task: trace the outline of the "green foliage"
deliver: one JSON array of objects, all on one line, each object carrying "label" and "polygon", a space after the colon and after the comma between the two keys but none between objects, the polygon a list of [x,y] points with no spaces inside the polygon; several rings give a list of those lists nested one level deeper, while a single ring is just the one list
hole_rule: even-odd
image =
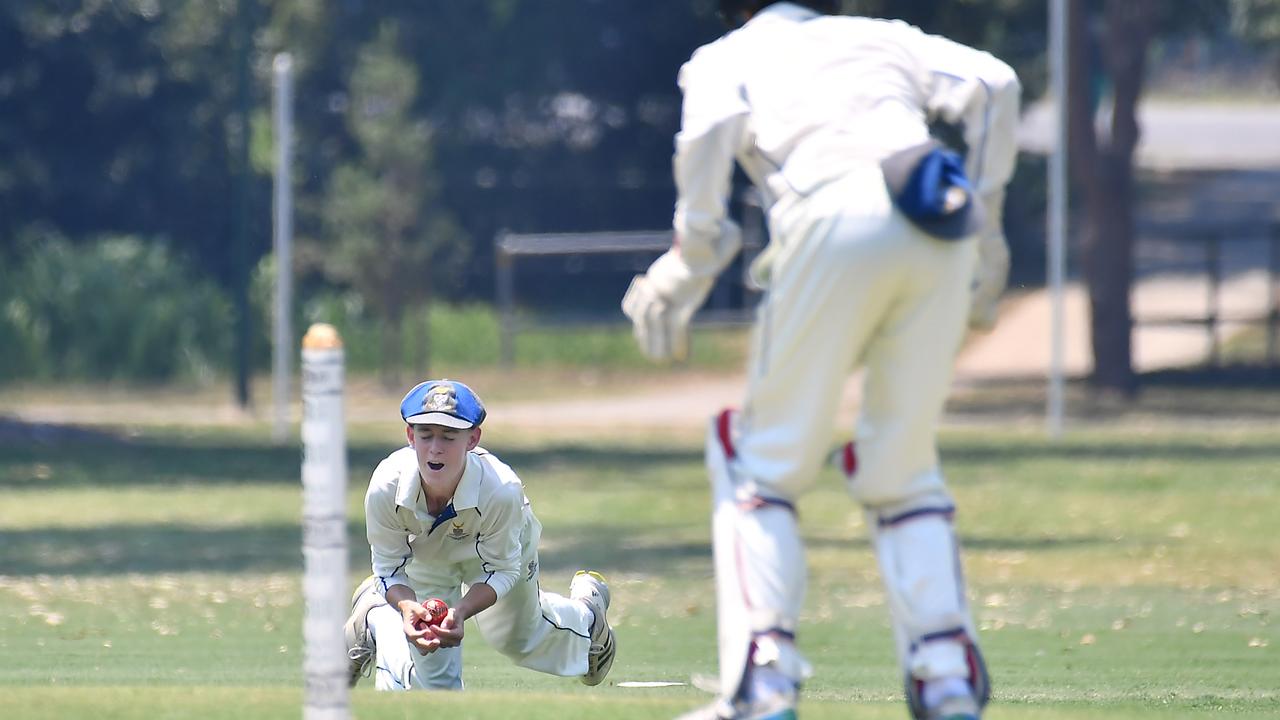
[{"label": "green foliage", "polygon": [[1273,42],[1280,38],[1280,0],[1231,0],[1232,25],[1234,30],[1249,39],[1264,43]]},{"label": "green foliage", "polygon": [[[350,80],[346,123],[360,150],[357,159],[338,165],[330,180],[324,212],[326,233],[323,268],[327,278],[356,289],[391,333],[382,337],[383,357],[398,355],[401,345],[399,331],[406,305],[429,299],[436,285],[453,277],[466,259],[466,235],[438,200],[439,184],[433,168],[432,143],[429,125],[413,113],[420,78],[415,67],[399,52],[396,27],[386,22],[376,37],[360,49]],[[421,353],[430,349],[425,343],[416,348]]]},{"label": "green foliage", "polygon": [[[408,306],[399,326],[399,335],[407,340],[398,357],[389,361],[399,369],[416,371],[422,355],[413,344],[430,338],[432,345],[431,365],[443,368],[491,368],[499,366],[502,324],[493,308],[485,304],[447,304],[436,302],[429,306]],[[523,330],[515,341],[517,367],[610,368],[646,368],[652,365],[640,354],[624,320],[612,325]],[[306,322],[328,322],[336,326],[344,339],[346,363],[351,372],[370,373],[387,367],[379,340],[383,335],[385,321],[373,315],[358,293],[323,293],[312,299],[304,311]],[[694,351],[690,366],[715,369],[739,369],[745,355],[745,340],[743,330],[694,330]]]},{"label": "green foliage", "polygon": [[230,334],[228,304],[210,281],[197,278],[161,245],[130,236],[102,238],[80,247],[55,234],[37,234],[29,238],[32,248],[9,274],[0,293],[0,359],[6,364],[0,379],[118,379],[154,381],[208,376],[226,357]]},{"label": "green foliage", "polygon": [[[235,274],[230,249],[234,168],[229,132],[237,109],[232,44],[237,7],[254,8],[256,2],[207,2],[203,0],[135,0],[109,3],[96,0],[62,0],[48,3],[0,2],[0,166],[0,244],[17,244],[24,227],[41,222],[76,242],[107,234],[132,234],[150,243],[175,243],[191,259],[196,273],[228,285]],[[251,213],[266,215],[270,204],[270,189],[260,178],[251,195]],[[268,97],[265,83],[252,94],[255,104]]]}]

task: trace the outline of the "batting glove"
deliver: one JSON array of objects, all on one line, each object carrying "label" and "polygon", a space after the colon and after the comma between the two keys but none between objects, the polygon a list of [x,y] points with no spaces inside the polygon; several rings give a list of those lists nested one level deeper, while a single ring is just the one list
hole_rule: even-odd
[{"label": "batting glove", "polygon": [[673,248],[657,258],[643,275],[636,275],[622,300],[622,310],[632,321],[634,335],[643,354],[655,361],[684,360],[689,354],[689,324],[692,317],[705,300],[714,283],[715,275],[699,274],[693,269],[682,255],[677,241]]},{"label": "batting glove", "polygon": [[622,301],[622,310],[633,323],[633,334],[642,353],[651,360],[658,361],[684,360],[688,355],[689,337],[688,326],[694,311],[692,307],[677,308],[659,295],[647,275],[635,275]]},{"label": "batting glove", "polygon": [[986,215],[986,225],[978,236],[978,263],[973,283],[969,320],[969,326],[975,330],[988,331],[996,324],[999,298],[1006,287],[1010,263],[1009,252],[1002,227],[1004,192],[1000,191],[983,196],[983,204]]}]

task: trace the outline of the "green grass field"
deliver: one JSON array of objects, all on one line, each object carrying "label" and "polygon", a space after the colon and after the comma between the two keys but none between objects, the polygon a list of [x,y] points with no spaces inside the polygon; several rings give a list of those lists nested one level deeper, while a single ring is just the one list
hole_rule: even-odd
[{"label": "green grass field", "polygon": [[[1037,430],[990,424],[947,431],[942,456],[961,509],[958,519],[974,605],[996,688],[990,719],[1280,717],[1280,428],[1263,425],[1110,425],[1050,442]],[[0,441],[0,718],[281,718],[301,715],[300,497],[298,448],[270,446],[260,426],[209,428],[151,427],[111,437],[80,436]],[[484,444],[515,466],[544,525],[543,583],[563,590],[578,567],[599,568],[611,577],[620,653],[607,685],[594,688],[516,668],[470,634],[466,648],[466,693],[379,694],[363,683],[352,697],[359,718],[667,718],[710,699],[693,688],[631,689],[614,685],[627,680],[681,680],[714,670],[713,609],[706,488],[697,434],[659,441],[598,434],[579,441],[506,432],[487,435]],[[810,584],[799,642],[817,668],[802,705],[804,718],[904,718],[883,597],[858,510],[847,500],[836,472],[829,472],[799,506],[809,549]],[[367,568],[360,501],[369,470],[399,441],[399,428],[391,424],[353,428],[349,506],[353,586]]]}]

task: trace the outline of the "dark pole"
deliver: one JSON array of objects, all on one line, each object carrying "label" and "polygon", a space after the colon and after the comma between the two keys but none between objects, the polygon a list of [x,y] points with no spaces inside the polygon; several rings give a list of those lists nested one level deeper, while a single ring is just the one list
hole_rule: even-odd
[{"label": "dark pole", "polygon": [[234,297],[236,321],[234,360],[237,400],[241,408],[248,408],[251,402],[249,382],[251,329],[248,294],[248,277],[249,143],[249,120],[250,104],[249,81],[249,60],[251,39],[250,0],[239,0],[236,12],[235,60],[237,109],[235,121],[235,194],[233,206],[233,228]]}]

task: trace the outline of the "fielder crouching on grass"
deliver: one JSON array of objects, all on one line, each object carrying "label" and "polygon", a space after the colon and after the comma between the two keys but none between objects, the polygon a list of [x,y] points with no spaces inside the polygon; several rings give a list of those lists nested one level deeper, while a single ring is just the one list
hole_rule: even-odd
[{"label": "fielder crouching on grass", "polygon": [[[978,720],[990,692],[967,602],[952,522],[954,506],[937,459],[936,431],[965,327],[989,327],[1007,274],[1008,256],[1000,223],[1005,187],[1014,167],[1020,86],[1012,69],[991,55],[898,22],[831,15],[835,1],[720,0],[721,13],[735,30],[697,50],[679,73],[684,105],[674,161],[676,245],[633,281],[622,303],[645,353],[658,360],[684,355],[688,321],[742,243],[726,211],[735,159],[763,195],[771,242],[751,267],[752,277],[767,292],[760,304],[748,368],[748,385],[741,413],[726,411],[711,423],[706,459],[712,483],[721,698],[688,718],[795,720],[799,687],[811,671],[795,642],[807,577],[794,503],[812,484],[826,455],[845,377],[858,365],[867,369],[856,445],[840,455],[851,495],[864,509],[884,583],[911,713],[917,720]],[[961,125],[968,152],[964,159],[929,137],[932,120]]]},{"label": "fielder crouching on grass", "polygon": [[[610,601],[609,588],[599,573],[580,571],[573,578],[568,597],[539,590],[538,551],[541,528],[515,471],[478,445],[486,412],[478,396],[462,382],[442,380],[424,382],[411,389],[400,404],[408,445],[385,458],[374,471],[365,500],[367,535],[371,550],[373,574],[358,587],[352,599],[352,613],[345,626],[352,685],[372,671],[378,690],[462,689],[462,646],[465,621],[471,617],[488,644],[521,666],[558,676],[578,676],[585,685],[598,685],[610,670],[616,651],[616,638],[605,617]],[[451,608],[437,626],[421,603],[433,596],[444,600]]]}]

